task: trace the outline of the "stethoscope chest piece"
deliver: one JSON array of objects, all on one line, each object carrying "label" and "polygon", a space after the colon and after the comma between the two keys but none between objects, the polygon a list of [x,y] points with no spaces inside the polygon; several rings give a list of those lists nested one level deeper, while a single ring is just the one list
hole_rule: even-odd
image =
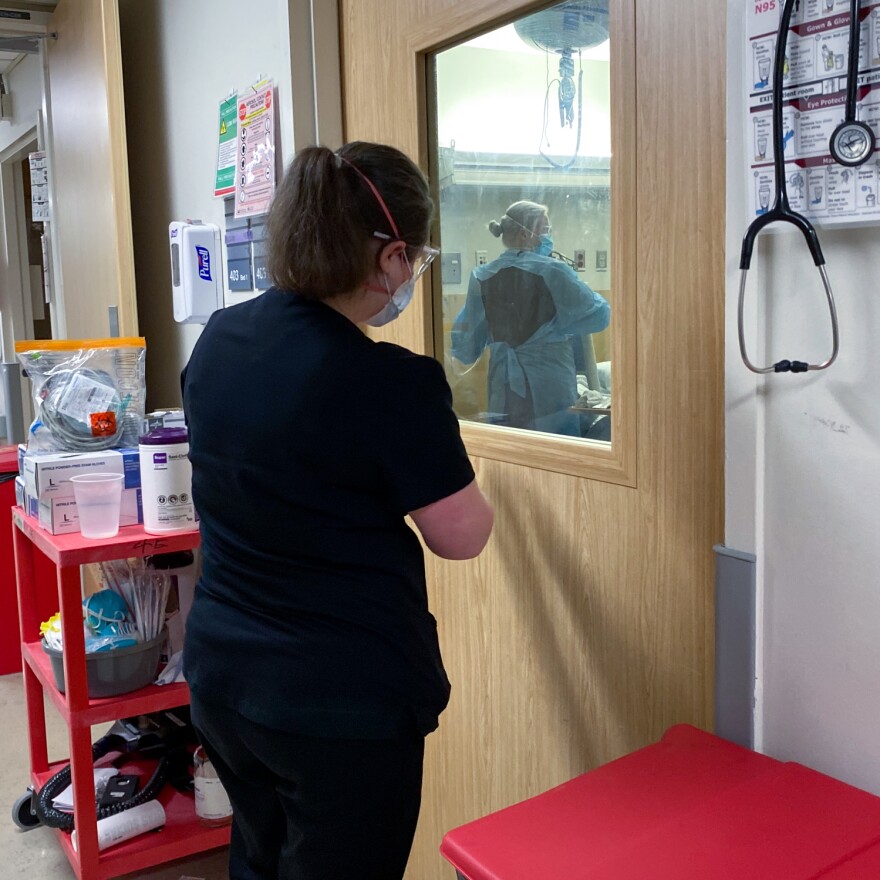
[{"label": "stethoscope chest piece", "polygon": [[834,129],[829,142],[829,151],[836,162],[846,167],[856,167],[865,163],[874,152],[875,142],[874,132],[870,125],[857,119],[857,100],[860,50],[861,38],[860,34],[861,0],[850,0],[849,44],[846,87],[846,95],[844,121]]},{"label": "stethoscope chest piece", "polygon": [[866,162],[874,152],[874,133],[870,126],[863,122],[856,120],[844,120],[833,132],[830,139],[830,152],[837,163],[849,167],[856,167]]}]

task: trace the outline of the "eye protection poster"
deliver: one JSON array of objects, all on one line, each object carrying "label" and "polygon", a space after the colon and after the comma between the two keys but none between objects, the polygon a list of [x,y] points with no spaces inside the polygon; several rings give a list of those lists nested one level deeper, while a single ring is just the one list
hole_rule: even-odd
[{"label": "eye protection poster", "polygon": [[[845,116],[849,46],[850,0],[800,0],[793,13],[783,62],[781,147],[785,163],[785,184],[792,209],[824,225],[880,222],[880,153],[874,152],[864,164],[852,167],[838,163],[830,152],[830,138]],[[782,6],[781,0],[747,0],[747,53],[744,66],[748,96],[745,139],[748,160],[749,205],[752,218],[771,210],[775,196],[772,120],[774,59]],[[861,0],[856,118],[870,127],[880,134],[880,0]]]}]

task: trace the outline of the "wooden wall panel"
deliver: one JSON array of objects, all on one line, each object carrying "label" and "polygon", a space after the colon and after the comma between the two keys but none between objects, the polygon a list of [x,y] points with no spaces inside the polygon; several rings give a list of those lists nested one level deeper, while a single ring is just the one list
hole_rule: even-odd
[{"label": "wooden wall panel", "polygon": [[57,41],[47,40],[49,128],[52,140],[50,169],[54,191],[51,231],[57,238],[67,338],[84,338],[109,335],[108,306],[118,306],[120,335],[136,335],[137,323],[126,136],[117,0],[59,0],[49,27],[59,35]]},{"label": "wooden wall panel", "polygon": [[[636,459],[629,486],[508,463],[500,452],[474,460],[481,484],[496,506],[496,528],[484,555],[473,561],[452,563],[428,556],[429,589],[453,690],[452,703],[428,743],[423,809],[408,876],[414,880],[440,880],[452,874],[436,851],[444,833],[456,825],[531,795],[654,740],[673,722],[711,726],[714,567],[712,548],[723,536],[723,343],[725,84],[724,0],[633,0],[630,33],[636,107],[618,107],[617,121],[636,147],[615,192],[615,250],[630,261],[631,284],[615,290],[615,302],[626,296],[634,317],[621,343],[629,361],[614,368],[633,371],[634,402],[625,437]],[[447,45],[530,11],[536,4],[510,0],[340,0],[345,138],[379,140],[401,147],[427,167],[424,71],[418,52]],[[383,336],[419,351],[431,351],[431,309],[425,292]]]}]

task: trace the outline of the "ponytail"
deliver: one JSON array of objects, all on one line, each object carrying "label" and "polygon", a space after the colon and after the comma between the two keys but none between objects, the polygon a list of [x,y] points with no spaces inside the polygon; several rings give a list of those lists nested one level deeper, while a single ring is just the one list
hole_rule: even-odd
[{"label": "ponytail", "polygon": [[[296,155],[275,195],[268,220],[270,276],[277,286],[314,299],[323,299],[356,289],[368,278],[375,264],[374,231],[402,241],[415,250],[427,242],[433,207],[427,182],[423,174],[409,158],[393,147],[356,141],[343,147],[336,154],[325,147],[307,147]],[[364,178],[374,186],[385,202],[398,230],[396,235],[375,194]]]},{"label": "ponytail", "polygon": [[273,284],[313,299],[323,299],[336,293],[354,290],[370,272],[369,236],[365,231],[355,208],[351,190],[338,165],[337,158],[329,148],[317,146],[302,149],[291,163],[281,185],[276,192],[268,219],[269,252],[268,267]]}]

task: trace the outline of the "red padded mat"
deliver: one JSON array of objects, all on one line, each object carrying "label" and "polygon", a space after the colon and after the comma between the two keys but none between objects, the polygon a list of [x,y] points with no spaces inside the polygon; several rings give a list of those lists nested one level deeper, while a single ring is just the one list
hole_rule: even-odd
[{"label": "red padded mat", "polygon": [[784,764],[690,727],[681,725],[668,730],[661,741],[576,778],[542,794],[448,832],[441,847],[442,854],[470,880],[664,880],[810,880],[831,875],[835,880],[879,877],[880,873],[826,875],[828,871],[846,866],[846,860],[880,842],[880,799],[796,764]]}]

